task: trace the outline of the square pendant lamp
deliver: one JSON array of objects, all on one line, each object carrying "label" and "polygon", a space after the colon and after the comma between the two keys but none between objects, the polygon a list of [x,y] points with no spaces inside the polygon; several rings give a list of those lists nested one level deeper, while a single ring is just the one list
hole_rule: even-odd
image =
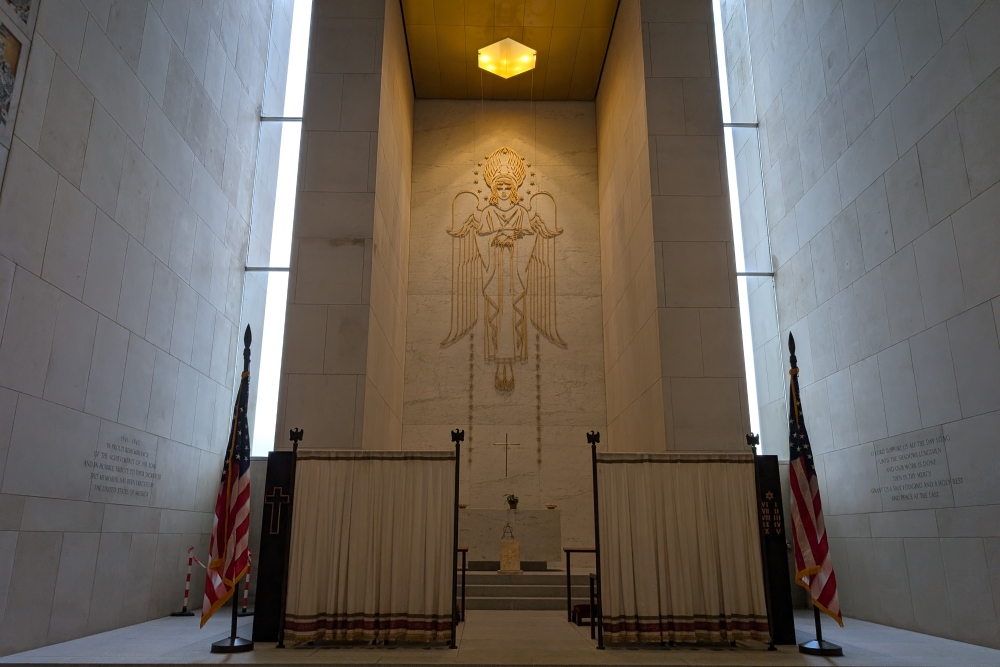
[{"label": "square pendant lamp", "polygon": [[478,51],[478,65],[482,69],[507,79],[533,69],[536,62],[536,51],[510,38],[505,38]]}]

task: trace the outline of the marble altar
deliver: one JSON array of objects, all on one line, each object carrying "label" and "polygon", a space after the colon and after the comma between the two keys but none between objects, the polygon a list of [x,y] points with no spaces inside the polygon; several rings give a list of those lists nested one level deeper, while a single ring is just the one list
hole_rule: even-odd
[{"label": "marble altar", "polygon": [[459,545],[469,548],[469,561],[500,561],[500,544],[506,525],[510,524],[515,539],[520,543],[520,561],[525,562],[560,562],[562,558],[561,513],[558,509],[524,510],[466,508],[459,511]]}]

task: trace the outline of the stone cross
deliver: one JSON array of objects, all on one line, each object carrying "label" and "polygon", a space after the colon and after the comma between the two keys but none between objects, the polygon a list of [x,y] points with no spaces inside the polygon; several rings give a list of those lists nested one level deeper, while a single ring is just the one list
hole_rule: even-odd
[{"label": "stone cross", "polygon": [[500,442],[492,443],[495,446],[504,446],[505,450],[505,477],[509,476],[508,475],[508,446],[520,446],[520,443],[508,443],[508,435],[509,434],[505,433],[505,441],[501,443]]}]

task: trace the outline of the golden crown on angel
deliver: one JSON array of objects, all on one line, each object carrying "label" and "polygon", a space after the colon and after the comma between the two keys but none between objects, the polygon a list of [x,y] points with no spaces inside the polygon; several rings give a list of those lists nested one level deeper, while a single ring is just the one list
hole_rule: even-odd
[{"label": "golden crown on angel", "polygon": [[441,345],[450,344],[471,330],[478,321],[481,300],[484,314],[485,361],[494,363],[494,387],[501,392],[512,392],[515,386],[514,364],[528,359],[528,321],[545,337],[559,346],[566,346],[558,333],[556,313],[556,262],[555,239],[564,231],[557,226],[556,200],[548,192],[527,190],[524,196],[519,191],[527,175],[525,159],[508,147],[501,147],[485,158],[482,177],[489,189],[489,195],[482,197],[469,189],[458,193],[453,201],[451,227],[447,232],[452,238],[452,293],[450,332]]}]

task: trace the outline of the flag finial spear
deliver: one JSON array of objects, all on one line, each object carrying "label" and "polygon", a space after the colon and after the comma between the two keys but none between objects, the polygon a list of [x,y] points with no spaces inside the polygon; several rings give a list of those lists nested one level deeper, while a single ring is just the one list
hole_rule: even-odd
[{"label": "flag finial spear", "polygon": [[794,338],[791,332],[789,332],[788,337],[788,345],[790,356],[790,366],[793,368],[797,368],[797,361],[795,353],[795,343]]},{"label": "flag finial spear", "polygon": [[252,338],[250,324],[246,326],[244,337],[244,349],[243,353],[244,363],[244,373],[248,373],[250,364],[250,356],[251,354],[250,349]]}]

